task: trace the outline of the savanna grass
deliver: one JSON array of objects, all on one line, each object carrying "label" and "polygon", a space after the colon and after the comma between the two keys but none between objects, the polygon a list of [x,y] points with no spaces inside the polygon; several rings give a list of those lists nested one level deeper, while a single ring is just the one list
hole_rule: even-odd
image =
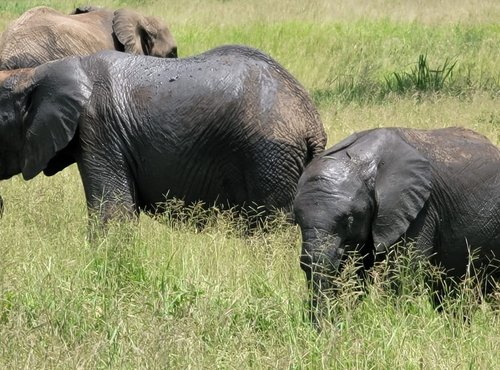
[{"label": "savanna grass", "polygon": [[[87,217],[83,192],[77,169],[73,166],[50,178],[41,175],[26,183],[19,176],[0,183],[0,192],[6,203],[0,227],[0,368],[289,368],[495,368],[500,362],[500,335],[498,293],[486,301],[467,283],[445,301],[443,313],[434,310],[424,277],[428,270],[423,266],[407,268],[404,262],[389,265],[389,260],[371,271],[369,280],[361,281],[347,269],[341,277],[344,287],[339,297],[326,303],[327,316],[321,322],[320,332],[306,320],[308,296],[304,276],[299,266],[300,232],[279,217],[261,230],[249,234],[243,221],[233,214],[196,206],[186,209],[170,204],[167,213],[157,220],[143,215],[135,222],[112,225],[105,236],[92,243],[87,240]],[[382,126],[434,128],[458,125],[472,128],[500,144],[499,75],[500,7],[498,1],[439,1],[403,2],[390,0],[341,2],[321,0],[316,2],[255,0],[209,1],[105,1],[96,4],[111,7],[130,6],[167,20],[178,41],[180,56],[192,55],[221,44],[242,43],[264,50],[290,70],[312,95],[320,111],[331,145],[355,131]],[[455,65],[439,90],[410,87],[389,89],[387,79],[411,74],[420,55],[425,55],[429,71]],[[82,4],[71,1],[30,1],[0,2],[0,29],[24,11],[36,5],[50,5],[66,12]],[[394,276],[404,283],[397,294],[392,290]]]},{"label": "savanna grass", "polygon": [[432,69],[427,62],[427,55],[420,54],[415,67],[412,67],[410,72],[401,72],[403,73],[394,72],[393,79],[386,78],[387,85],[389,90],[401,93],[414,90],[421,91],[431,91],[433,92],[442,90],[445,86],[445,84],[451,80],[453,76],[452,72],[457,62],[450,62],[447,58],[444,62],[442,66]]}]

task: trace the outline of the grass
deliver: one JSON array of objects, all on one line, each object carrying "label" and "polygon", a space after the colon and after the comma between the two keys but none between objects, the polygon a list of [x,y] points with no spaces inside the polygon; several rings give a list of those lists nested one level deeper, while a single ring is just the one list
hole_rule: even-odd
[{"label": "grass", "polygon": [[458,62],[450,62],[447,58],[444,62],[442,66],[432,69],[427,62],[427,55],[420,54],[415,67],[412,67],[410,72],[404,72],[400,73],[396,72],[393,73],[393,79],[389,78],[386,78],[387,86],[389,91],[393,91],[401,94],[410,91],[434,92],[443,90],[446,83],[453,79],[453,70]]},{"label": "grass", "polygon": [[[472,299],[468,286],[446,304],[455,309],[440,314],[431,307],[425,287],[410,274],[408,290],[397,296],[388,289],[383,267],[372,272],[373,279],[363,300],[357,299],[359,287],[348,278],[343,296],[329,304],[332,320],[322,321],[323,330],[318,332],[304,318],[307,293],[303,274],[299,267],[300,236],[297,228],[276,220],[269,232],[242,237],[240,222],[224,215],[201,215],[195,209],[185,223],[177,223],[166,215],[160,222],[143,215],[137,224],[115,225],[100,243],[90,244],[85,240],[87,220],[83,191],[75,166],[51,178],[40,175],[27,183],[18,177],[0,183],[0,193],[5,199],[5,214],[0,223],[0,368],[298,368],[495,368],[499,362],[500,330],[497,299],[489,303]],[[500,7],[497,1],[422,1],[415,3],[386,0],[366,2],[315,1],[172,0],[167,4],[161,1],[101,1],[102,5],[113,7],[127,5],[167,19],[178,41],[181,56],[191,55],[224,43],[244,43],[260,48],[275,57],[305,85],[317,104],[325,124],[330,145],[355,131],[382,126],[433,128],[460,125],[481,132],[498,145],[500,141],[500,57],[498,53]],[[67,11],[81,3],[25,0],[0,3],[0,29],[28,8],[43,4]],[[195,226],[200,217],[210,220],[202,232]],[[464,312],[469,316],[468,322],[461,319]]]}]

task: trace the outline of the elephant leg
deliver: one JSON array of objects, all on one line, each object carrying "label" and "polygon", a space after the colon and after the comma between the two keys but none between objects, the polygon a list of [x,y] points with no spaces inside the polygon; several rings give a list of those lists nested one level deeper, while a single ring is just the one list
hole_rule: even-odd
[{"label": "elephant leg", "polygon": [[249,192],[250,199],[255,199],[256,203],[260,204],[265,206],[267,212],[277,209],[290,212],[295,194],[297,183],[303,168],[302,158],[290,147],[285,147],[285,144],[272,141],[264,141],[255,152],[255,158],[253,158],[253,162],[258,164],[255,169],[255,173],[250,176],[250,181],[247,185]]},{"label": "elephant leg", "polygon": [[137,199],[135,185],[133,179],[126,163],[118,160],[110,161],[109,159],[103,160],[96,155],[84,155],[78,162],[79,171],[81,176],[86,198],[90,221],[90,233],[101,228],[111,220],[115,220],[119,221],[137,218],[138,214]]}]

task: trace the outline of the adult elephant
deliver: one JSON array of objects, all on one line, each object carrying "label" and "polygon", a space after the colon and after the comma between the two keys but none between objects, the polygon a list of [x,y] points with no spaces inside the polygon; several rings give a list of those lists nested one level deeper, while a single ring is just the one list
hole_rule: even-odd
[{"label": "adult elephant", "polygon": [[27,181],[42,171],[50,176],[76,161],[82,180],[90,213],[97,212],[103,221],[118,215],[138,214],[139,210],[158,211],[157,205],[168,197],[183,198],[187,203],[202,201],[208,205],[237,206],[263,206],[265,210],[291,209],[298,179],[306,164],[325,148],[326,136],[318,112],[303,87],[277,62],[257,50],[241,46],[223,46],[193,57],[182,59],[162,59],[108,51],[85,57],[66,58],[31,69],[0,72],[0,179],[6,179],[20,172]]},{"label": "adult elephant", "polygon": [[445,269],[447,277],[456,281],[466,274],[471,253],[477,257],[476,266],[483,267],[496,279],[500,278],[499,263],[491,260],[500,256],[500,150],[484,137],[472,131],[460,128],[448,128],[428,131],[398,128],[385,128],[356,133],[326,151],[312,161],[300,179],[294,205],[296,219],[301,228],[303,241],[301,259],[301,266],[315,295],[333,287],[331,277],[338,273],[348,252],[357,252],[362,256],[365,270],[373,265],[376,256],[383,257],[387,247],[404,240],[413,241],[418,255]]},{"label": "adult elephant", "polygon": [[75,55],[89,55],[102,50],[114,50],[123,51],[134,54],[142,54],[160,57],[177,57],[177,51],[176,42],[167,25],[157,18],[143,16],[136,12],[128,9],[119,9],[115,11],[101,8],[78,8],[73,14],[67,15],[50,8],[42,6],[30,9],[9,25],[0,38],[0,70],[34,67],[49,61]]}]

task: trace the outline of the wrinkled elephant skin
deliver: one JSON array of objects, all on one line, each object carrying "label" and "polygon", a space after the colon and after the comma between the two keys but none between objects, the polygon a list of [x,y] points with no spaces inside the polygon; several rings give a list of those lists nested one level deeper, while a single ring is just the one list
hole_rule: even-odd
[{"label": "wrinkled elephant skin", "polygon": [[260,206],[265,210],[282,209],[290,211],[298,180],[306,164],[325,147],[326,137],[319,115],[305,90],[285,69],[269,57],[254,49],[241,46],[224,46],[193,57],[181,59],[162,59],[108,51],[85,57],[66,58],[31,69],[0,72],[0,179],[6,179],[21,172],[25,179],[31,179],[43,170],[46,175],[52,175],[74,162],[78,164],[89,209],[103,220],[120,215],[133,215],[142,210],[156,212],[158,203],[165,201],[165,196],[184,199],[188,203],[199,201],[227,207]]},{"label": "wrinkled elephant skin", "polygon": [[0,41],[0,70],[9,70],[34,67],[46,62],[69,56],[78,56],[89,55],[102,50],[114,50],[123,51],[134,54],[142,54],[160,57],[177,57],[177,47],[176,42],[167,25],[157,18],[144,16],[134,11],[127,9],[119,9],[115,11],[102,8],[79,8],[72,14],[67,15],[50,8],[42,6],[31,9],[10,24],[2,34]]}]

